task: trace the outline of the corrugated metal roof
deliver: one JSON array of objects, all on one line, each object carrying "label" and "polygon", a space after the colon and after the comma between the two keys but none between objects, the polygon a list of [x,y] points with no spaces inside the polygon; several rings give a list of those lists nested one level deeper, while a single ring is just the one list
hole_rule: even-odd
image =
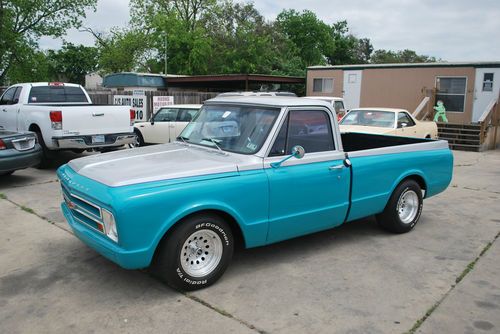
[{"label": "corrugated metal roof", "polygon": [[145,73],[140,73],[125,72],[121,73],[116,73],[110,74],[105,76],[103,80],[103,87],[149,87],[162,88],[166,87],[165,76],[159,74]]}]

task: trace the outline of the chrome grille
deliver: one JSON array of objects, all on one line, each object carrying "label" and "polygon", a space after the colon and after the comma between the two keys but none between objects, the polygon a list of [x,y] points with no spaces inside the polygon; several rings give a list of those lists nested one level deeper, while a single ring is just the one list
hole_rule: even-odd
[{"label": "chrome grille", "polygon": [[101,233],[104,233],[104,226],[102,220],[102,215],[100,207],[81,197],[71,193],[68,188],[64,185],[62,185],[62,192],[64,200],[70,211],[74,219],[79,222],[91,227]]},{"label": "chrome grille", "polygon": [[23,151],[28,150],[34,148],[35,144],[35,138],[33,137],[23,137],[25,138],[21,138],[12,140],[12,143],[15,149],[19,151]]}]

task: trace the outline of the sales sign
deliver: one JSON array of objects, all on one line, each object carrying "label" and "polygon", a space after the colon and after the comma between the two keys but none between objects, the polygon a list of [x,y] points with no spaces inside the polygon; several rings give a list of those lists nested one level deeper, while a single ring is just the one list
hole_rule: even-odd
[{"label": "sales sign", "polygon": [[153,96],[153,113],[156,113],[161,107],[174,104],[174,96]]},{"label": "sales sign", "polygon": [[128,106],[135,111],[136,121],[145,121],[146,119],[147,99],[145,95],[113,95],[113,105],[119,105]]}]

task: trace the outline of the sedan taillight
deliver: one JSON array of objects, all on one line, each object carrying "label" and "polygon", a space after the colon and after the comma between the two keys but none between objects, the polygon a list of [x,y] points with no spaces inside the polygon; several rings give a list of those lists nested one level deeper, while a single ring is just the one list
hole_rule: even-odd
[{"label": "sedan taillight", "polygon": [[0,150],[3,150],[7,148],[5,143],[4,141],[0,139]]}]

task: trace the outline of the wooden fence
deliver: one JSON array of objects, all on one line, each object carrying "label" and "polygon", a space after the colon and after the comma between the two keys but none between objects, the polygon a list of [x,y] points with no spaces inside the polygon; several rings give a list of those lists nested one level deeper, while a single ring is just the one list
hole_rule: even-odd
[{"label": "wooden fence", "polygon": [[[174,91],[166,91],[146,91],[145,93],[147,101],[146,106],[146,113],[148,120],[152,112],[153,104],[153,96],[174,96],[174,104],[202,104],[206,100],[213,98],[220,93],[214,92],[196,92]],[[113,104],[113,95],[132,95],[132,92],[96,92],[88,91],[89,95],[91,99],[94,104]]]}]

